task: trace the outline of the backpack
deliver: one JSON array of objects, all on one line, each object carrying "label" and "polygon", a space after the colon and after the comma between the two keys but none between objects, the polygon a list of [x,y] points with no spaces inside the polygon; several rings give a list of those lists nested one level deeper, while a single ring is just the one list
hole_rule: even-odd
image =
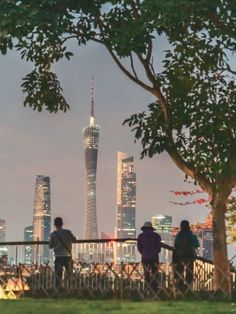
[{"label": "backpack", "polygon": [[195,255],[194,242],[193,237],[191,233],[181,233],[177,236],[178,238],[178,240],[175,248],[175,252],[178,258],[181,259],[194,259]]}]

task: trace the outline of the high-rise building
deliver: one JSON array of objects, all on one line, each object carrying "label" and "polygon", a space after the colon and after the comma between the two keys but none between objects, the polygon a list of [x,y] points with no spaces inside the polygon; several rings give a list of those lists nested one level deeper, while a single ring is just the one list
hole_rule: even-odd
[{"label": "high-rise building", "polygon": [[208,229],[202,228],[203,229],[199,229],[197,233],[196,231],[196,234],[198,237],[200,245],[200,247],[198,250],[198,254],[201,256],[210,260],[213,260],[213,234],[212,229]]},{"label": "high-rise building", "polygon": [[0,219],[0,242],[5,242],[6,232],[6,221],[4,219]]},{"label": "high-rise building", "polygon": [[[51,228],[51,212],[50,189],[50,179],[48,176],[38,175],[36,178],[35,194],[34,203],[33,226],[33,241],[45,241],[49,240]],[[33,249],[33,262],[44,263],[49,261],[49,249],[47,245],[40,245]]]},{"label": "high-rise building", "polygon": [[[6,240],[6,221],[4,219],[0,219],[0,242],[5,242]],[[0,246],[0,257],[2,257],[7,256],[8,252],[8,248],[5,246]]]},{"label": "high-rise building", "polygon": [[[162,242],[171,246],[173,246],[174,240],[172,233],[172,217],[167,215],[158,215],[154,217],[152,217],[152,223],[153,227],[155,230],[161,237]],[[159,255],[160,262],[165,263],[171,263],[172,259],[172,252],[166,249],[162,249]]]},{"label": "high-rise building", "polygon": [[[26,245],[25,248],[24,260],[25,264],[31,264],[33,262],[32,255],[32,245]],[[24,241],[29,242],[29,241],[33,241],[33,227],[32,225],[30,226],[25,227],[24,232]]]},{"label": "high-rise building", "polygon": [[99,135],[99,127],[95,123],[94,111],[93,80],[92,85],[91,108],[89,126],[83,129],[84,139],[85,160],[86,172],[87,196],[86,208],[85,219],[85,239],[97,239],[98,237],[97,221],[96,200],[96,184],[97,162],[98,151]]},{"label": "high-rise building", "polygon": [[[135,213],[136,215],[136,174],[134,170],[134,157],[118,151],[117,158],[117,191],[116,214],[116,223],[115,234],[116,238],[136,238]],[[117,263],[125,261],[135,262],[135,244],[120,244],[120,249],[117,243],[116,257],[115,258]]]}]

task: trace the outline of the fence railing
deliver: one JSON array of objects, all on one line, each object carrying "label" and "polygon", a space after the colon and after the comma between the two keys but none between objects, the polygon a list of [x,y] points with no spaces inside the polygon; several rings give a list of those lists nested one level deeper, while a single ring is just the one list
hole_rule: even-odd
[{"label": "fence railing", "polygon": [[[161,299],[184,298],[191,296],[195,298],[213,299],[217,296],[214,287],[214,277],[215,267],[211,261],[201,257],[197,257],[192,266],[186,265],[180,268],[172,264],[172,254],[173,248],[166,244],[162,243],[162,252],[160,258],[160,262],[156,271],[152,272],[148,280],[147,273],[151,270],[136,261],[141,259],[136,250],[136,239],[105,239],[103,240],[77,240],[73,245],[73,258],[74,262],[72,272],[63,274],[62,286],[57,287],[52,254],[48,249],[48,241],[28,242],[8,242],[0,243],[0,248],[4,248],[6,253],[0,260],[0,298],[11,298],[17,296],[42,296],[46,297],[72,295],[82,298],[128,298],[157,300]],[[236,270],[231,266],[230,277],[231,294],[236,292]],[[221,293],[227,295],[222,287]]]}]

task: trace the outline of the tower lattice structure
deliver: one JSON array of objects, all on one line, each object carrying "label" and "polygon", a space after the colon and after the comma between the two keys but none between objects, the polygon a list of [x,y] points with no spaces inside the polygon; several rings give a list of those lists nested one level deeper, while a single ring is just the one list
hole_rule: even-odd
[{"label": "tower lattice structure", "polygon": [[96,185],[97,163],[98,152],[99,134],[99,127],[95,125],[94,108],[94,85],[92,79],[92,85],[91,106],[89,126],[84,128],[83,132],[84,138],[85,163],[86,171],[86,181],[87,185],[86,194],[87,194],[86,201],[85,226],[85,233],[84,235],[85,239],[97,239],[98,237],[97,221],[96,198]]}]

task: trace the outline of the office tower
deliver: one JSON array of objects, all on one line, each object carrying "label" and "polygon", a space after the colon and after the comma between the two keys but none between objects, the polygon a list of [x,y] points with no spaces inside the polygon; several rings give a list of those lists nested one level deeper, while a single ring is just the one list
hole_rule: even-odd
[{"label": "office tower", "polygon": [[91,106],[90,119],[89,126],[83,129],[84,141],[85,159],[86,173],[87,195],[85,219],[85,239],[97,239],[98,237],[97,221],[96,204],[96,183],[97,161],[98,150],[99,136],[99,127],[95,124],[94,111],[93,80],[92,81],[92,87]]},{"label": "office tower", "polygon": [[[116,223],[115,234],[116,238],[136,238],[135,216],[136,200],[136,174],[134,171],[134,160],[133,156],[129,156],[126,154],[118,151],[117,158],[117,193],[116,216]],[[134,244],[117,244],[116,257],[116,262],[128,261],[133,262],[135,261],[135,248]]]},{"label": "office tower", "polygon": [[[51,227],[51,213],[50,190],[50,178],[47,176],[38,175],[36,178],[35,194],[34,203],[33,226],[33,241],[45,241],[49,240]],[[33,262],[44,263],[49,261],[49,250],[48,245],[42,245],[36,246],[33,250]]]},{"label": "office tower", "polygon": [[[174,240],[171,230],[172,232],[172,217],[167,215],[158,215],[154,217],[152,217],[152,223],[153,227],[155,230],[161,237],[162,242],[168,245],[173,246],[174,242]],[[159,258],[160,262],[165,263],[171,263],[172,259],[172,252],[168,250],[164,249],[162,249],[159,255]]]},{"label": "office tower", "polygon": [[[24,260],[25,264],[31,264],[33,262],[32,257],[32,245],[26,244],[25,247],[25,253]],[[33,241],[33,227],[32,225],[30,226],[25,227],[24,232],[24,241],[29,242],[29,241]]]},{"label": "office tower", "polygon": [[200,246],[202,249],[202,255],[203,257],[208,259],[212,261],[213,259],[213,234],[212,229],[202,229],[201,236],[200,234],[198,235],[200,239],[199,238]]}]

